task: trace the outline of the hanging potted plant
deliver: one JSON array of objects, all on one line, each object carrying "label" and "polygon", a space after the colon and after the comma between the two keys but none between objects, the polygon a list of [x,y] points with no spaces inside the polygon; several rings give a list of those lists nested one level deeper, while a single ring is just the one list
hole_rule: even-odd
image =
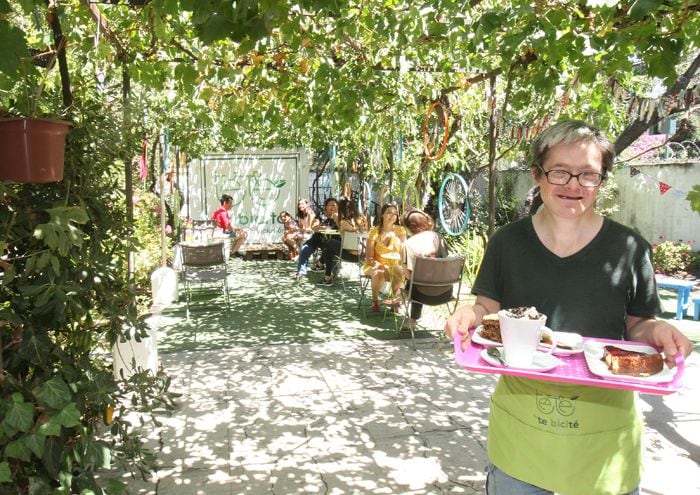
[{"label": "hanging potted plant", "polygon": [[10,116],[0,120],[0,180],[7,180],[24,183],[44,183],[63,180],[65,145],[66,136],[71,125],[68,121],[35,117],[38,101],[41,95],[49,72],[55,61],[55,52],[51,52],[47,71],[39,76],[39,83],[32,86],[31,81],[36,79],[37,71],[33,64],[26,64],[26,59],[22,64],[22,70],[25,75],[25,95],[26,117]]}]

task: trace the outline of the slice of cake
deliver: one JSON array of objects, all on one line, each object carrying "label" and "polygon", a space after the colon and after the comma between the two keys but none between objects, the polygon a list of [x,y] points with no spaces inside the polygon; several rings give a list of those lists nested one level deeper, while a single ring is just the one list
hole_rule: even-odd
[{"label": "slice of cake", "polygon": [[609,370],[614,374],[636,376],[650,376],[660,372],[663,368],[663,357],[659,354],[648,354],[643,352],[626,350],[611,345],[604,347],[604,352],[603,359],[607,365]]},{"label": "slice of cake", "polygon": [[482,320],[482,328],[480,332],[480,336],[485,339],[501,343],[502,341],[501,339],[500,326],[498,314],[494,313],[485,315]]}]

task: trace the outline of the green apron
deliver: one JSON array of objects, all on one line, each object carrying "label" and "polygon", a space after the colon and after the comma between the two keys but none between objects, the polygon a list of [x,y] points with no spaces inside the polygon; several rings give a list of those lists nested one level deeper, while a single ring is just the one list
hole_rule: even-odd
[{"label": "green apron", "polygon": [[636,394],[632,392],[503,376],[499,381],[491,401],[488,438],[488,452],[491,462],[510,476],[547,490],[564,495],[619,495],[632,491],[639,485],[641,477],[641,444],[642,424],[636,408]]}]

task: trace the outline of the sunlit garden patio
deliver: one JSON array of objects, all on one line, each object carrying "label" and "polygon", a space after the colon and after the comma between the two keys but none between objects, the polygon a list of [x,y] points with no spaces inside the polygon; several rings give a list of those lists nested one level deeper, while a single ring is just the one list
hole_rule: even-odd
[{"label": "sunlit garden patio", "polygon": [[[146,423],[141,430],[150,449],[157,454],[156,468],[146,481],[113,471],[109,476],[118,477],[136,494],[251,494],[292,493],[423,494],[446,493],[483,494],[488,409],[495,376],[464,372],[453,361],[451,343],[421,331],[414,350],[408,332],[396,333],[391,316],[370,314],[363,316],[353,292],[344,293],[340,284],[330,288],[315,285],[316,274],[297,282],[289,276],[295,264],[285,261],[244,261],[236,258],[229,263],[234,288],[229,315],[218,309],[224,298],[199,298],[189,322],[185,318],[184,303],[175,304],[149,321],[157,329],[159,358],[179,396],[172,414],[156,414],[160,427]],[[643,494],[690,493],[700,488],[696,479],[700,423],[695,404],[700,368],[692,358],[686,371],[686,389],[668,396],[641,395],[640,403],[647,424]],[[678,323],[697,345],[700,341],[700,324],[688,318]],[[674,294],[662,290],[666,317],[674,315]],[[439,329],[445,314],[427,313],[424,324]]]}]

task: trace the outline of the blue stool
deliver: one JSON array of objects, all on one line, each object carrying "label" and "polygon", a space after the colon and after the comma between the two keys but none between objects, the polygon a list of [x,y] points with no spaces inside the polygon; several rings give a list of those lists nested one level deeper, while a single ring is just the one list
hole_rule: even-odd
[{"label": "blue stool", "polygon": [[692,299],[694,307],[693,318],[697,322],[700,318],[700,297],[693,297]]}]

